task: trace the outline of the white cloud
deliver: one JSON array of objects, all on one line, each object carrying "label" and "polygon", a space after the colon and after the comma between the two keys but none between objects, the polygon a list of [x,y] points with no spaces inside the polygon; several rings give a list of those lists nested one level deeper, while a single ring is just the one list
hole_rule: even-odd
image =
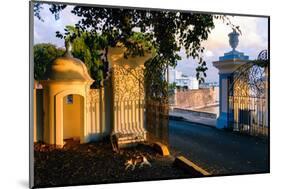
[{"label": "white cloud", "polygon": [[[254,59],[256,54],[267,47],[268,43],[267,20],[266,18],[256,17],[234,16],[233,18],[231,15],[230,19],[233,24],[239,26],[243,34],[239,36],[239,44],[237,50],[247,53],[247,52],[251,52],[250,57],[251,55]],[[206,50],[211,50],[215,56],[222,56],[226,52],[231,50],[231,49],[228,43],[228,33],[232,32],[231,28],[224,23],[220,20],[215,20],[215,29],[211,33],[207,41],[202,44],[206,47]]]},{"label": "white cloud", "polygon": [[[230,19],[232,23],[239,26],[243,34],[239,38],[239,44],[237,48],[238,51],[243,52],[251,58],[249,59],[255,59],[260,51],[267,48],[268,44],[268,27],[267,18],[238,16],[232,17],[231,15]],[[207,75],[206,81],[218,81],[218,71],[214,66],[213,68],[212,62],[218,60],[219,56],[223,56],[227,52],[232,51],[228,41],[228,34],[233,30],[220,20],[215,20],[215,28],[211,32],[207,41],[204,41],[202,44],[206,49],[204,56],[207,63],[208,70],[206,71]],[[183,58],[179,63],[176,69],[178,69],[189,75],[195,76],[195,69],[197,65],[194,60]]]},{"label": "white cloud", "polygon": [[210,50],[208,50],[205,52],[205,56],[208,57],[213,57],[214,55],[212,51]]}]

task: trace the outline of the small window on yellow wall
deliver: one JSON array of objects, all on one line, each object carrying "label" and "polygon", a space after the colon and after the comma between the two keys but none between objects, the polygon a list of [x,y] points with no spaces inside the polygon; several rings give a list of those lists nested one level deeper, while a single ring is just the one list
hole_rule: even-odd
[{"label": "small window on yellow wall", "polygon": [[66,99],[66,103],[69,104],[73,104],[73,95],[68,95]]}]

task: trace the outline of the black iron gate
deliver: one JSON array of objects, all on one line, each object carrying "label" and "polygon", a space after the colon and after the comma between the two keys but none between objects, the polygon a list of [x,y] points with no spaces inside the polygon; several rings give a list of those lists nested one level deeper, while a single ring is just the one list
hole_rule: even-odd
[{"label": "black iron gate", "polygon": [[258,59],[254,61],[248,62],[241,66],[233,73],[233,77],[229,79],[228,100],[228,123],[229,127],[235,131],[246,133],[252,135],[260,135],[264,136],[268,135],[268,120],[269,116],[268,95],[268,83],[269,79],[268,74],[268,64],[267,51],[265,50],[259,54]]},{"label": "black iron gate", "polygon": [[169,146],[169,115],[168,92],[168,83],[165,77],[167,73],[167,67],[162,64],[158,64],[158,60],[156,57],[145,63],[146,68],[145,71],[145,103],[146,128],[148,132],[148,140],[152,142],[160,142],[165,145]]}]

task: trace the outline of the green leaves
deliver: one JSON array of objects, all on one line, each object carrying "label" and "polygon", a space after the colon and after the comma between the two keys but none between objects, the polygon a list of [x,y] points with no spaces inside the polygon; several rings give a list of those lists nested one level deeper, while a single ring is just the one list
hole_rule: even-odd
[{"label": "green leaves", "polygon": [[[114,47],[119,42],[123,43],[128,50],[124,54],[125,58],[129,56],[142,56],[146,50],[154,49],[155,57],[150,61],[146,63],[145,77],[149,83],[147,88],[148,94],[155,98],[162,98],[167,94],[165,76],[165,71],[168,66],[176,67],[177,61],[181,59],[178,53],[182,47],[185,48],[187,58],[191,57],[198,60],[197,75],[200,82],[204,82],[203,77],[207,77],[205,72],[207,69],[206,64],[203,60],[203,54],[205,49],[201,46],[202,41],[206,40],[210,32],[214,27],[213,16],[209,14],[197,14],[181,12],[167,11],[138,10],[128,9],[89,7],[76,6],[72,11],[75,15],[83,17],[78,23],[78,26],[83,29],[91,29],[106,36],[108,40],[108,44]],[[136,35],[136,29],[143,33]]]},{"label": "green leaves", "polygon": [[146,70],[145,68],[144,73],[144,81],[145,85],[146,99],[149,100],[157,101],[161,103],[168,103],[168,83],[165,77],[166,76],[167,66],[168,65],[164,58],[158,55],[156,55],[156,56],[145,63]]},{"label": "green leaves", "polygon": [[[124,53],[124,57],[133,56],[142,56],[146,50],[154,49],[154,53],[163,60],[166,64],[174,67],[180,59],[179,52],[180,48],[185,48],[187,58],[191,57],[197,60],[199,65],[197,70],[199,78],[207,75],[205,73],[206,67],[201,59],[204,53],[204,48],[200,45],[203,41],[208,39],[209,34],[214,27],[214,19],[218,19],[237,31],[242,34],[240,28],[232,23],[229,17],[222,15],[215,15],[164,10],[160,11],[150,10],[142,10],[122,8],[107,8],[97,7],[75,6],[71,12],[75,15],[81,18],[75,26],[77,32],[71,32],[67,27],[64,35],[56,31],[56,36],[60,38],[64,38],[71,41],[78,37],[84,32],[89,32],[91,37],[99,34],[105,40],[104,42],[96,41],[105,52],[109,46],[114,47],[119,42],[123,43],[128,51]],[[60,4],[51,4],[50,11],[58,20],[60,12],[66,8],[66,5]],[[39,19],[43,20],[40,16],[40,10],[43,8],[39,2],[34,5],[34,15]],[[142,42],[134,39],[136,31],[142,32],[143,36]],[[95,49],[92,42],[86,42],[90,49]],[[145,41],[149,43],[149,49],[141,43]]]},{"label": "green leaves", "polygon": [[52,4],[50,8],[49,9],[51,13],[55,15],[55,19],[58,20],[60,18],[59,15],[61,11],[67,7],[67,5],[63,4]]},{"label": "green leaves", "polygon": [[93,79],[95,80],[91,87],[94,88],[100,88],[102,84],[103,83],[101,83],[105,76],[104,71],[107,67],[106,63],[103,63],[101,59],[102,53],[99,51],[101,51],[108,46],[107,42],[106,37],[100,35],[96,33],[92,33],[84,31],[84,32],[80,30],[80,29],[73,26],[66,26],[65,32],[64,36],[65,40],[71,40],[73,48],[72,52],[73,56],[83,61],[87,67],[90,74]]},{"label": "green leaves", "polygon": [[44,20],[41,16],[40,13],[41,9],[43,9],[42,5],[40,4],[42,3],[34,3],[33,12],[34,10],[34,16],[40,20],[40,21],[44,22]]},{"label": "green leaves", "polygon": [[44,44],[36,44],[34,47],[34,79],[37,80],[43,80],[47,79],[48,74],[52,63],[56,58],[62,56],[64,52],[64,50],[63,49],[59,49],[54,45],[46,43],[42,43]]},{"label": "green leaves", "polygon": [[[108,47],[115,47],[118,42],[123,43],[127,50],[124,54],[125,58],[129,56],[143,56],[145,52],[153,52],[154,58],[146,64],[146,77],[151,80],[150,90],[155,91],[150,94],[156,98],[167,94],[165,91],[155,92],[165,85],[165,71],[168,66],[175,67],[180,59],[179,53],[180,49],[184,48],[186,53],[186,57],[195,59],[198,64],[196,71],[196,76],[200,83],[204,82],[206,75],[207,66],[203,56],[205,50],[202,46],[202,42],[208,39],[209,34],[214,27],[214,19],[218,19],[237,31],[241,34],[242,33],[239,27],[232,24],[229,17],[222,15],[215,15],[200,13],[194,13],[164,10],[142,10],[122,8],[108,8],[80,6],[75,6],[71,12],[75,15],[81,18],[74,27],[67,27],[64,34],[57,32],[55,36],[68,40],[73,41],[74,47],[74,55],[84,61],[90,71],[92,77],[96,80],[95,87],[100,86],[101,79],[106,77],[107,67],[108,67],[107,54]],[[59,13],[67,6],[63,5],[57,4],[51,6],[50,11],[54,14],[56,19],[59,19]],[[36,16],[40,15],[40,6],[38,6]],[[101,58],[101,50],[104,58]],[[101,69],[104,76],[101,76]]]}]

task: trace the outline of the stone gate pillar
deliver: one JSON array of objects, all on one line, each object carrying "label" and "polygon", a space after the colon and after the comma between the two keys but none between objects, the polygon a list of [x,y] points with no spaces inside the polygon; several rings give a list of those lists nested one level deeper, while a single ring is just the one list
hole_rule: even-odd
[{"label": "stone gate pillar", "polygon": [[228,127],[228,119],[232,119],[233,115],[228,116],[228,110],[229,112],[228,105],[228,98],[230,85],[233,81],[233,72],[239,67],[244,64],[248,62],[249,58],[248,56],[244,55],[245,54],[234,49],[238,46],[239,40],[238,38],[240,34],[235,31],[234,31],[228,34],[229,38],[229,43],[232,48],[233,49],[229,52],[223,54],[225,55],[220,57],[218,61],[214,61],[213,64],[219,71],[219,118],[218,116],[216,127],[221,129],[224,128]]},{"label": "stone gate pillar", "polygon": [[109,48],[108,53],[109,66],[111,82],[110,87],[111,87],[111,91],[112,117],[112,135],[116,135],[120,140],[117,141],[119,146],[142,141],[146,140],[146,136],[144,111],[145,111],[144,104],[145,93],[144,88],[144,63],[153,55],[146,53],[142,56],[138,56],[134,57],[130,56],[126,58],[124,58],[125,47],[120,43],[114,48]]}]

